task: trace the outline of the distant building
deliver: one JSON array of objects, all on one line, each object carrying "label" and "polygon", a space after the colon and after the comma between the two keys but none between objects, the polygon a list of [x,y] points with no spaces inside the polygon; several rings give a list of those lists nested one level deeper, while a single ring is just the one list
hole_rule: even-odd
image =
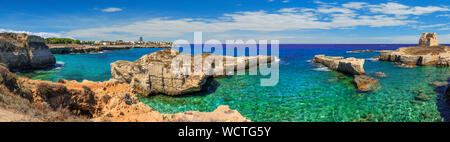
[{"label": "distant building", "polygon": [[419,41],[419,46],[431,47],[432,46],[436,46],[440,45],[438,43],[438,38],[436,33],[422,33],[422,34]]},{"label": "distant building", "polygon": [[143,38],[142,35],[139,39],[140,42],[143,42]]}]

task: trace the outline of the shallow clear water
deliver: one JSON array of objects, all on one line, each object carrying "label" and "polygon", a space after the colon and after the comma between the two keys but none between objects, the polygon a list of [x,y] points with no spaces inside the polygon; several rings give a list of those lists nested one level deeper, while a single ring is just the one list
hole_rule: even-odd
[{"label": "shallow clear water", "polygon": [[[164,113],[172,113],[192,110],[205,111],[212,111],[219,105],[229,105],[232,109],[236,109],[244,116],[254,121],[443,121],[436,106],[437,93],[428,84],[435,81],[445,81],[450,75],[450,68],[421,67],[415,68],[401,68],[392,63],[366,60],[365,69],[368,75],[381,71],[389,77],[379,79],[382,87],[378,91],[367,93],[359,93],[352,83],[352,77],[333,71],[328,71],[310,62],[315,54],[325,54],[329,56],[338,56],[362,58],[369,59],[379,53],[345,53],[349,50],[360,49],[394,49],[408,45],[280,45],[280,79],[278,85],[269,87],[260,86],[260,78],[267,78],[266,76],[238,75],[225,78],[216,78],[220,85],[215,92],[209,94],[199,93],[186,96],[176,97],[157,95],[145,98],[140,97],[140,100],[155,109]],[[34,79],[42,79],[55,81],[59,78],[80,81],[84,79],[98,81],[107,80],[111,77],[109,64],[117,60],[135,60],[148,53],[154,52],[161,49],[131,49],[133,50],[110,51],[101,54],[55,55],[59,63],[65,62],[63,66],[55,69],[19,74]],[[430,101],[422,102],[413,100],[416,91],[420,91],[432,97]]]}]

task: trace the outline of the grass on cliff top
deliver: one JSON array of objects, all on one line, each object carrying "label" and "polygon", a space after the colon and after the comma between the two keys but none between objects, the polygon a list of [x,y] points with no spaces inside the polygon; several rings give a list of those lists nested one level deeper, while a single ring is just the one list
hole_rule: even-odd
[{"label": "grass on cliff top", "polygon": [[407,47],[404,51],[406,54],[411,55],[425,55],[429,54],[434,55],[440,55],[438,54],[443,53],[449,51],[450,47],[441,45],[437,46],[427,47],[422,46],[412,47]]}]

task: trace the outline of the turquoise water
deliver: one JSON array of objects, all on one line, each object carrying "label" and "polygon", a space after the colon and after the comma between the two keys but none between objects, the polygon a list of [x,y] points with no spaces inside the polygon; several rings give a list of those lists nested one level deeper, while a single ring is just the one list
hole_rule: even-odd
[{"label": "turquoise water", "polygon": [[[382,87],[378,91],[367,93],[359,93],[352,83],[352,77],[333,71],[329,71],[310,62],[314,54],[323,54],[334,56],[355,57],[369,59],[379,53],[345,53],[349,50],[360,49],[393,49],[408,45],[280,45],[280,79],[278,85],[268,87],[260,86],[260,78],[268,78],[264,76],[242,75],[216,79],[220,84],[216,91],[209,94],[199,93],[186,96],[176,97],[157,95],[145,98],[141,96],[140,100],[155,109],[164,113],[173,113],[193,110],[204,111],[212,111],[219,105],[229,105],[232,109],[236,109],[244,116],[253,121],[331,121],[402,121],[443,121],[437,109],[436,102],[437,93],[428,84],[435,81],[445,81],[450,75],[450,68],[421,67],[415,68],[401,68],[392,63],[366,60],[365,69],[368,75],[381,71],[389,77],[379,79]],[[64,65],[53,69],[19,74],[30,78],[56,81],[59,78],[80,81],[84,79],[98,81],[107,80],[111,77],[109,64],[117,60],[135,60],[145,54],[156,51],[160,49],[131,49],[133,50],[110,51],[100,54],[56,55],[57,61]],[[429,101],[415,101],[414,97],[419,91],[431,97]]]}]

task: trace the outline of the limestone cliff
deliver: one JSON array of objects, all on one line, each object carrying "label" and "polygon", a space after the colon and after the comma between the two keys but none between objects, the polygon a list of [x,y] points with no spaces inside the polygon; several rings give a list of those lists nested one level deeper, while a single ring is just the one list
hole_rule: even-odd
[{"label": "limestone cliff", "polygon": [[322,64],[332,70],[335,70],[340,72],[347,73],[355,75],[360,75],[365,74],[364,68],[363,67],[364,63],[364,59],[359,59],[351,57],[350,58],[338,57],[333,57],[322,55],[315,55],[313,61],[314,63],[318,63]]},{"label": "limestone cliff", "polygon": [[0,63],[4,63],[11,69],[37,69],[49,67],[54,65],[56,61],[53,55],[50,51],[47,45],[45,44],[44,39],[38,36],[24,34],[8,33],[0,33]]},{"label": "limestone cliff", "polygon": [[[111,71],[113,78],[121,82],[128,83],[137,92],[144,95],[155,94],[178,95],[186,94],[201,91],[209,91],[214,89],[218,84],[211,78],[216,77],[224,76],[227,67],[234,67],[234,71],[256,67],[262,63],[251,64],[250,60],[254,61],[265,58],[268,62],[275,61],[274,57],[268,56],[240,57],[219,56],[211,54],[203,54],[195,56],[183,54],[175,50],[165,49],[154,53],[148,54],[133,62],[125,61],[118,61],[111,64]],[[173,69],[172,64],[175,58],[181,59],[188,56],[192,56],[192,64],[188,63],[181,63],[179,67],[190,67],[192,74],[187,74],[179,69]],[[223,65],[216,65],[214,61],[223,61]],[[196,72],[192,71],[195,69],[203,69],[203,71]],[[195,64],[194,61],[202,61],[202,64]],[[238,64],[244,65],[239,67]],[[221,72],[224,74],[217,74]]]}]

